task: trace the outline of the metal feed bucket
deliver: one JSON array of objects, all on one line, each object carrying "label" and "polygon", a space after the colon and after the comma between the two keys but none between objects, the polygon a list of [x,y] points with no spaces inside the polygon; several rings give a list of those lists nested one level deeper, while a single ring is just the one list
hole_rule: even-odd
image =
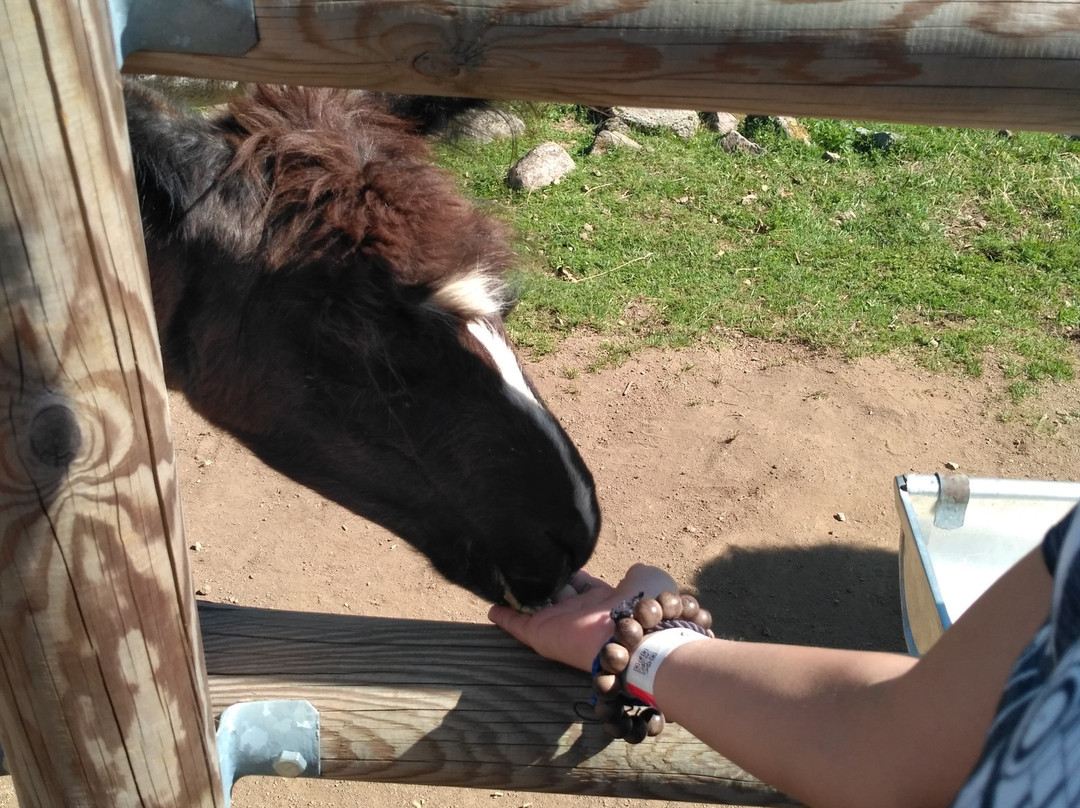
[{"label": "metal feed bucket", "polygon": [[900,551],[900,584],[904,633],[909,653],[923,655],[936,640],[1000,575],[1040,542],[1045,533],[1080,500],[1080,483],[967,477],[961,474],[942,475],[908,474],[896,477],[896,504],[902,527]]}]

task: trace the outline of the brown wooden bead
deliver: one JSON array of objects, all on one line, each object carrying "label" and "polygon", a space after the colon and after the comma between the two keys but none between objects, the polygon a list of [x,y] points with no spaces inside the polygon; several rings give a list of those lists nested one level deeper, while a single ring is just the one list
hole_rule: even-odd
[{"label": "brown wooden bead", "polygon": [[608,642],[601,650],[599,657],[599,661],[602,668],[609,673],[618,674],[625,670],[629,662],[630,654],[628,650],[623,646],[615,642]]},{"label": "brown wooden bead", "polygon": [[633,722],[631,716],[622,711],[619,716],[609,721],[605,721],[603,725],[605,731],[614,738],[621,739],[626,737],[629,733],[632,727]]},{"label": "brown wooden bead", "polygon": [[632,617],[625,617],[617,621],[614,632],[614,639],[628,649],[633,650],[640,642],[644,635],[644,630],[639,622]]},{"label": "brown wooden bead", "polygon": [[695,622],[704,629],[709,630],[712,624],[712,614],[706,609],[700,608],[695,618]]},{"label": "brown wooden bead", "polygon": [[681,595],[682,607],[682,618],[687,620],[694,621],[700,609],[700,604],[694,596],[687,594]]},{"label": "brown wooden bead", "polygon": [[620,683],[618,677],[611,673],[599,673],[593,679],[592,686],[594,692],[598,698],[610,700],[618,698],[620,694]]},{"label": "brown wooden bead", "polygon": [[633,616],[641,625],[644,630],[648,631],[656,627],[662,618],[662,610],[659,603],[655,599],[649,598],[644,598],[637,603],[633,611]]},{"label": "brown wooden bead", "polygon": [[666,720],[662,712],[654,708],[647,708],[642,711],[641,717],[645,720],[648,730],[648,735],[651,737],[660,734],[665,726]]},{"label": "brown wooden bead", "polygon": [[594,713],[596,717],[605,722],[612,721],[624,712],[624,706],[622,702],[618,700],[598,700],[594,706]]},{"label": "brown wooden bead", "polygon": [[633,717],[630,730],[625,737],[626,741],[631,744],[638,744],[645,740],[648,736],[648,724],[646,720],[639,715]]},{"label": "brown wooden bead", "polygon": [[664,620],[678,619],[682,611],[682,604],[681,599],[677,593],[669,591],[665,591],[659,595],[657,599],[662,611],[662,616]]}]

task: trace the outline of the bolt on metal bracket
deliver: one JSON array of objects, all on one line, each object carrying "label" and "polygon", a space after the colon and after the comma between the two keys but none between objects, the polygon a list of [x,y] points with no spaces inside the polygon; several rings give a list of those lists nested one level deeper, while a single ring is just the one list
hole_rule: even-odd
[{"label": "bolt on metal bracket", "polygon": [[241,703],[229,706],[221,713],[216,736],[226,808],[231,804],[231,791],[236,780],[245,775],[261,775],[289,777],[317,777],[321,775],[319,713],[309,702],[302,700],[273,700]]},{"label": "bolt on metal bracket", "polygon": [[107,0],[119,68],[129,53],[141,50],[241,56],[259,42],[253,0]]}]

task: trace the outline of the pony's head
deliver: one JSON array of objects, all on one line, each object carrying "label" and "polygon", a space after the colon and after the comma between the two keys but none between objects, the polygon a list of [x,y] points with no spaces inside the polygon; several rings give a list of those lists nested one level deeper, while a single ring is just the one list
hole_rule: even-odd
[{"label": "pony's head", "polygon": [[367,96],[334,90],[260,88],[213,118],[183,113],[135,85],[125,94],[157,317],[168,383],[184,392],[198,411],[238,436],[271,466],[402,536],[428,556],[441,574],[482,596],[522,606],[542,605],[588,559],[601,521],[591,476],[578,452],[528,380],[507,341],[502,319],[512,302],[503,276],[511,258],[504,228],[465,200],[444,173],[429,164],[426,143]]}]

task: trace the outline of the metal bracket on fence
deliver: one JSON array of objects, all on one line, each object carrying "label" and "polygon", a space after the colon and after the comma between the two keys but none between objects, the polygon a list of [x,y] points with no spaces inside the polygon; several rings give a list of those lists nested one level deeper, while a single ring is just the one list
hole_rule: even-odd
[{"label": "metal bracket on fence", "polygon": [[253,0],[107,0],[119,68],[127,55],[139,50],[237,56],[243,55],[258,42],[255,12]]},{"label": "metal bracket on fence", "polygon": [[263,775],[289,777],[317,777],[321,775],[319,713],[309,702],[301,700],[271,700],[234,704],[221,713],[216,736],[226,808],[230,805],[232,788],[236,780],[245,775]]},{"label": "metal bracket on fence", "polygon": [[938,473],[938,499],[933,522],[934,526],[946,530],[956,529],[963,526],[967,507],[970,499],[970,481],[967,475],[961,474],[945,475]]}]

